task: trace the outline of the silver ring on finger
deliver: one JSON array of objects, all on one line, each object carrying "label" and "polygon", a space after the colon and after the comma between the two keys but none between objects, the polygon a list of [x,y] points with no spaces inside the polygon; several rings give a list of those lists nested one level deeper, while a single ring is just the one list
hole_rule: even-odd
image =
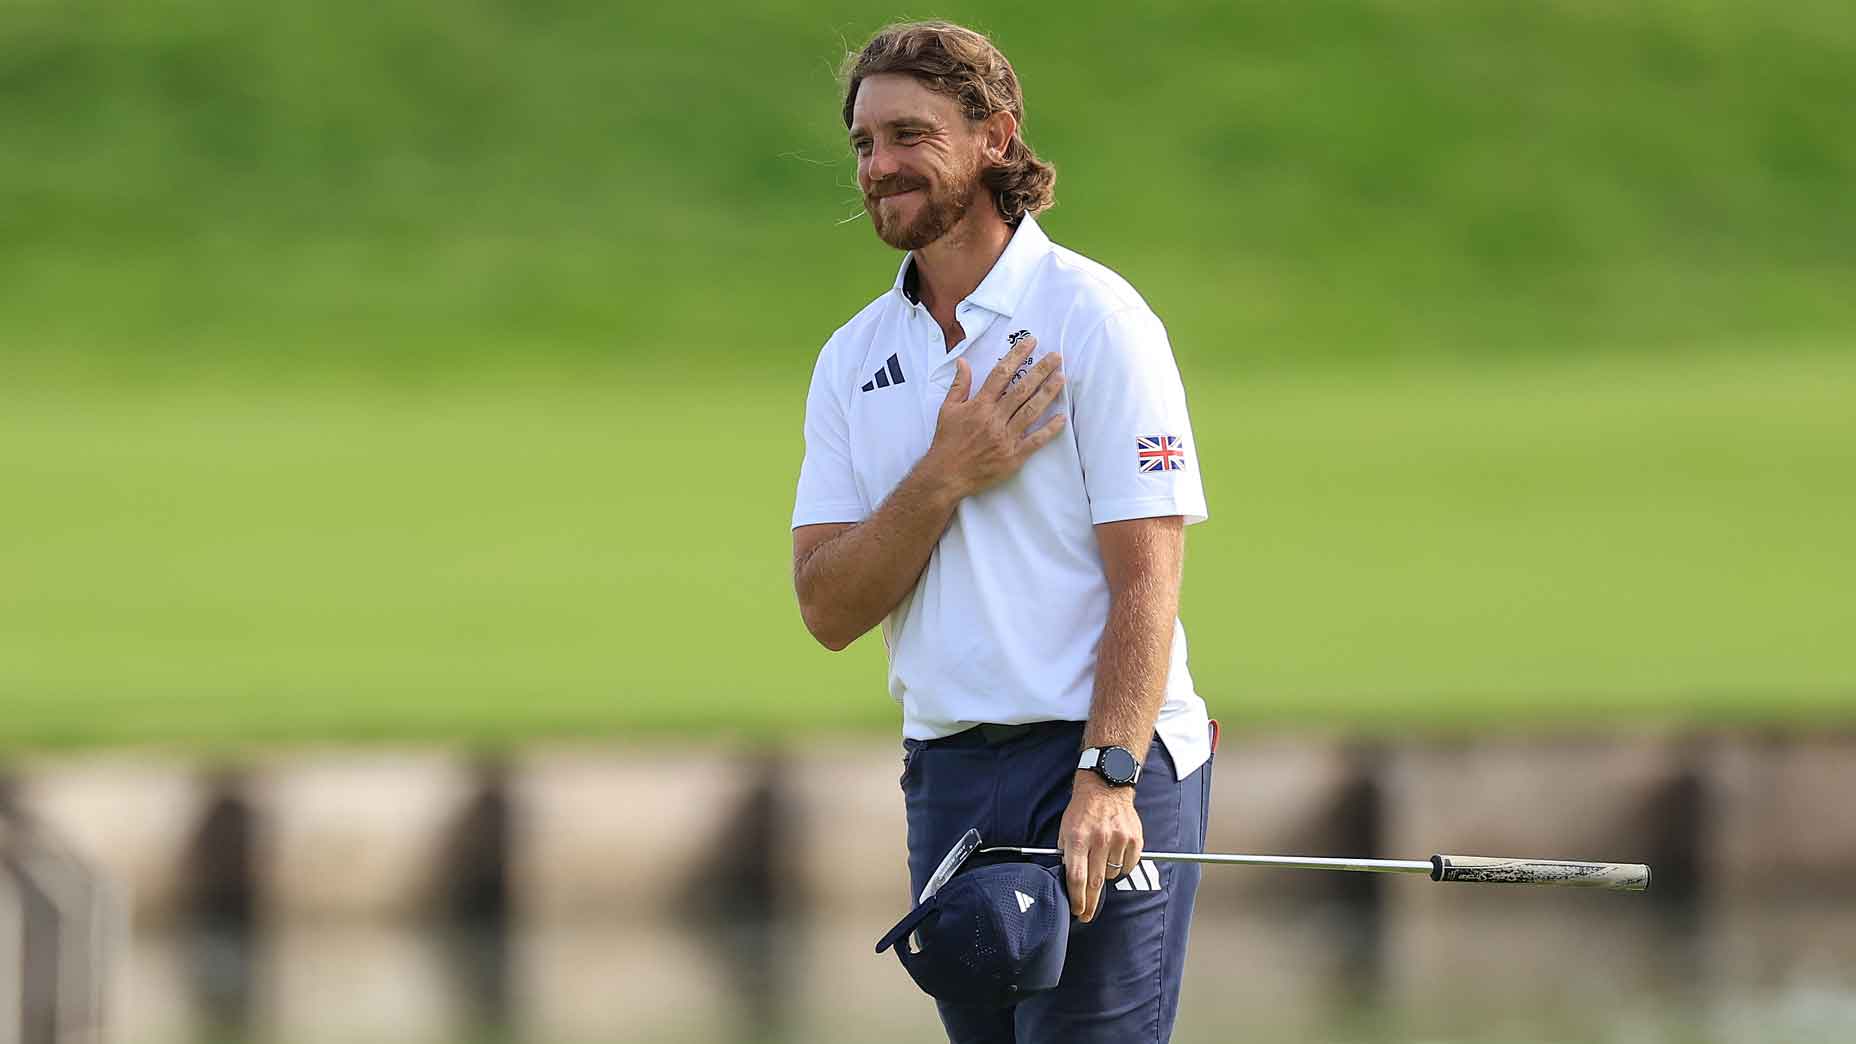
[{"label": "silver ring on finger", "polygon": [[1119,870],[1123,869],[1123,864],[1111,861],[1106,863],[1108,867],[1115,870]]}]

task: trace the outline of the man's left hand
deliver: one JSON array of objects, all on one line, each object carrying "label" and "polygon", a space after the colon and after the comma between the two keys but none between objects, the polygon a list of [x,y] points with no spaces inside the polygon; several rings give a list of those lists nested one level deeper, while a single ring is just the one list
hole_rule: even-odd
[{"label": "man's left hand", "polygon": [[1062,818],[1058,846],[1063,855],[1072,913],[1087,924],[1098,914],[1105,881],[1130,871],[1140,858],[1143,841],[1142,825],[1134,806],[1134,787],[1111,787],[1092,771],[1077,771],[1071,801]]}]

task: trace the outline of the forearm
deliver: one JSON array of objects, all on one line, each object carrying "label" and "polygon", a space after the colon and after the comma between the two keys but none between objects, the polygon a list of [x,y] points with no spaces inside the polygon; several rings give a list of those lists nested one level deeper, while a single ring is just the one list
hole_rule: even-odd
[{"label": "forearm", "polygon": [[[1126,523],[1103,543],[1111,593],[1110,613],[1099,643],[1091,711],[1084,733],[1084,747],[1123,746],[1144,763],[1164,697],[1178,604],[1180,529],[1176,521]],[[1134,788],[1112,786],[1093,771],[1079,769],[1059,831],[1073,913],[1090,921],[1096,914],[1105,880],[1137,868],[1144,844],[1143,826],[1134,806]],[[1099,535],[1110,527],[1098,526]]]},{"label": "forearm", "polygon": [[1144,760],[1165,695],[1178,605],[1178,573],[1150,571],[1141,573],[1113,595],[1108,620],[1098,647],[1094,691],[1084,739],[1084,747],[1116,745],[1128,748],[1138,760]]},{"label": "forearm", "polygon": [[884,619],[916,584],[961,499],[956,489],[925,457],[866,519],[816,547],[795,568],[795,585],[806,626],[819,641],[834,650],[843,648]]}]

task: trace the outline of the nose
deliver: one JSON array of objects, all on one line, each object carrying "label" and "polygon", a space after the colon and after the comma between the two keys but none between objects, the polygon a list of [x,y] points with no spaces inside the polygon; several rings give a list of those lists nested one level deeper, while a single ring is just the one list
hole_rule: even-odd
[{"label": "nose", "polygon": [[866,184],[891,176],[899,170],[894,150],[888,149],[880,142],[871,142],[868,154],[862,158],[863,173]]}]

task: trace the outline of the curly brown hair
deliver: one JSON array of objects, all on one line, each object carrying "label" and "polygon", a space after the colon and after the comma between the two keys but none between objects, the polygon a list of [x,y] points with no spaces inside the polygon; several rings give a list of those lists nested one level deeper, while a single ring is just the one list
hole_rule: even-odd
[{"label": "curly brown hair", "polygon": [[1037,156],[1023,138],[1024,106],[1022,89],[1011,64],[985,35],[945,21],[895,23],[880,30],[857,52],[847,55],[841,73],[845,86],[842,118],[847,129],[851,126],[856,95],[864,78],[883,73],[908,73],[935,92],[956,100],[968,120],[978,122],[998,112],[1011,112],[1019,126],[1007,146],[1003,163],[986,169],[981,178],[994,197],[1000,215],[1014,225],[1027,213],[1038,213],[1054,204],[1055,168]]}]

